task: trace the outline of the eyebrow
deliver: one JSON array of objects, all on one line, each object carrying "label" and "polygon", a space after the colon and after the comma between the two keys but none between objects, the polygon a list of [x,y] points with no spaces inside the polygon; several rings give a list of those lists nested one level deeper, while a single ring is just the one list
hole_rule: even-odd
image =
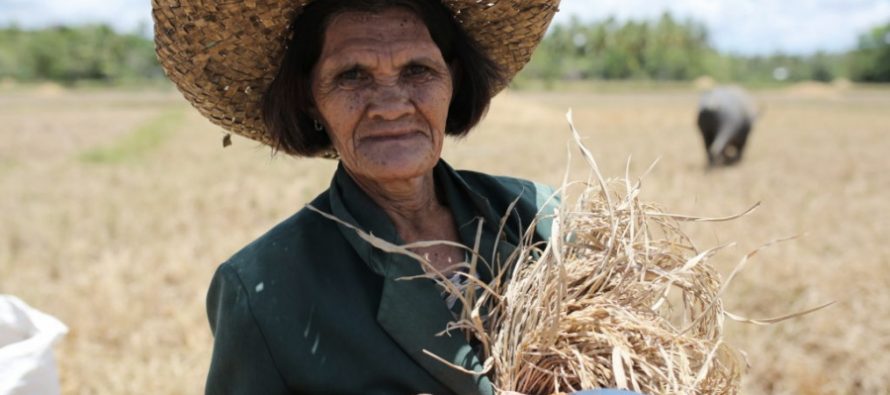
[{"label": "eyebrow", "polygon": [[[320,70],[321,74],[334,74],[355,68],[368,68],[369,63],[362,60],[369,58],[361,55],[357,56],[342,55],[338,54],[327,59],[326,63],[322,61]],[[445,68],[444,59],[440,63],[436,57],[426,54],[420,54],[415,56],[401,58],[396,56],[396,60],[400,61],[400,66],[415,64],[420,64],[428,66],[441,66]]]}]

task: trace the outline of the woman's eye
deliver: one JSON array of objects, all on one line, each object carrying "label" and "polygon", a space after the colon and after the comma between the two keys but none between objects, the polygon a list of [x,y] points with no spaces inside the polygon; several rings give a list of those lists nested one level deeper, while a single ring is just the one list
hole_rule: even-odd
[{"label": "woman's eye", "polygon": [[356,69],[352,69],[347,71],[340,74],[339,79],[344,80],[354,80],[358,79],[362,76],[361,75],[360,71]]},{"label": "woman's eye", "polygon": [[338,83],[342,85],[353,86],[361,83],[365,81],[367,77],[366,73],[360,69],[354,68],[343,72],[337,75],[336,79]]},{"label": "woman's eye", "polygon": [[410,65],[405,68],[404,74],[411,77],[425,76],[431,73],[433,71],[429,67],[421,65]]}]

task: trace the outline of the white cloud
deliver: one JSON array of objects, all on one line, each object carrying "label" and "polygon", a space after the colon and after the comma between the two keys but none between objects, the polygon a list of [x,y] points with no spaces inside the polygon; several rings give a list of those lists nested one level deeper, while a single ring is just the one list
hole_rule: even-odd
[{"label": "white cloud", "polygon": [[151,5],[149,0],[115,0],[111,1],[97,0],[0,0],[0,23],[8,24],[14,22],[23,27],[40,27],[50,25],[96,23],[106,23],[121,31],[131,32],[136,30],[141,24],[151,26]]}]

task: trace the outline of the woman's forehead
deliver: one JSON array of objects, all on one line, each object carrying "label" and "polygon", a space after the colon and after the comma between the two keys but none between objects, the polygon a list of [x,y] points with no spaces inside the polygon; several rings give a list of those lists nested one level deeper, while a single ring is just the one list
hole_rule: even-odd
[{"label": "woman's forehead", "polygon": [[332,41],[338,41],[355,37],[367,37],[379,39],[393,39],[421,35],[429,37],[428,29],[420,17],[408,9],[392,7],[377,12],[355,11],[346,11],[338,13],[332,16],[325,30],[325,43]]},{"label": "woman's forehead", "polygon": [[332,18],[325,31],[325,36],[323,41],[322,58],[347,54],[343,52],[365,52],[384,51],[407,52],[427,52],[438,49],[431,37],[428,30],[422,20],[415,14],[407,10],[399,8],[393,8],[378,12],[342,12]]}]

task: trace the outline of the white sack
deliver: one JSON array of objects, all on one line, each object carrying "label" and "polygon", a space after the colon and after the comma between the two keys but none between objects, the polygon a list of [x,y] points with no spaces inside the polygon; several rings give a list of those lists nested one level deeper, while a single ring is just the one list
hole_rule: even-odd
[{"label": "white sack", "polygon": [[58,375],[52,351],[52,345],[67,332],[68,328],[57,319],[32,308],[14,296],[0,295],[0,395],[56,395],[60,393]]}]

